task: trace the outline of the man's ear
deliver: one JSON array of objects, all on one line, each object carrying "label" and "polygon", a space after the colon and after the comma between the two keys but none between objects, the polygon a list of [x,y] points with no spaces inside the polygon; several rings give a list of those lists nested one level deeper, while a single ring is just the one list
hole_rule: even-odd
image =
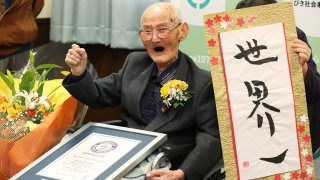
[{"label": "man's ear", "polygon": [[184,21],[181,25],[180,34],[180,38],[179,38],[181,42],[183,40],[188,36],[189,28],[188,24],[185,22]]}]

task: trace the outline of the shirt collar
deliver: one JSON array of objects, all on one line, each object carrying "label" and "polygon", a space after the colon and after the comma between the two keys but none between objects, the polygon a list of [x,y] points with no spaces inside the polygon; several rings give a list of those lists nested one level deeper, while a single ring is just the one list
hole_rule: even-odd
[{"label": "shirt collar", "polygon": [[158,75],[158,70],[156,64],[154,64],[153,70],[151,75],[154,80],[155,78],[157,82],[163,85],[164,84],[170,80],[171,80],[173,76],[176,71],[177,68],[180,63],[181,55],[181,51],[179,51],[178,54],[178,59],[164,70],[158,77],[157,73]]}]

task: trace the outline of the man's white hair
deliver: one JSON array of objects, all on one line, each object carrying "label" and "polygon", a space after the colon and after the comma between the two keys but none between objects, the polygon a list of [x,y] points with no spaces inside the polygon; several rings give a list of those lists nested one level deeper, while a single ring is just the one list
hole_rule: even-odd
[{"label": "man's white hair", "polygon": [[175,24],[183,23],[182,22],[182,18],[180,10],[175,6],[173,4],[166,2],[160,2],[153,4],[148,7],[147,8],[143,13],[141,17],[140,23],[141,21],[141,27],[143,22],[142,22],[146,12],[151,8],[155,7],[156,6],[166,6],[164,7],[169,8],[170,16],[170,21],[174,23]]}]

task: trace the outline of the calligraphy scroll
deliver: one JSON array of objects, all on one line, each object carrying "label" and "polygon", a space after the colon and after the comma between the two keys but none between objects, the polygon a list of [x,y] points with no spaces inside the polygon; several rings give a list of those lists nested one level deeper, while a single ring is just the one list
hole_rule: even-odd
[{"label": "calligraphy scroll", "polygon": [[214,14],[204,16],[205,30],[208,46],[209,56],[211,63],[211,70],[215,93],[225,168],[227,179],[277,179],[314,178],[314,168],[312,158],[307,110],[306,106],[302,70],[297,56],[292,50],[291,45],[296,36],[296,29],[293,14],[293,8],[291,2],[275,4],[236,10]]}]

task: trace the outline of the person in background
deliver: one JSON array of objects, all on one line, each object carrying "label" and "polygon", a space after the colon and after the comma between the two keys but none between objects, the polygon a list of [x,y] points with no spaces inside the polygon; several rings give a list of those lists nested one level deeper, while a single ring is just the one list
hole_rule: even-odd
[{"label": "person in background", "polygon": [[5,72],[8,65],[14,63],[15,59],[14,56],[18,54],[31,49],[32,47],[31,41],[35,39],[37,36],[38,31],[36,21],[36,17],[41,11],[44,5],[44,0],[0,0],[0,71]]},{"label": "person in background", "polygon": [[[66,63],[71,69],[71,74],[64,78],[63,86],[78,100],[92,108],[99,108],[122,105],[122,120],[126,122],[129,127],[168,134],[168,140],[160,149],[165,152],[172,165],[171,169],[159,169],[150,171],[145,177],[150,180],[155,179],[178,179],[198,180],[204,178],[222,157],[222,153],[218,126],[213,87],[210,73],[197,67],[190,57],[179,50],[179,43],[188,36],[188,24],[182,21],[180,11],[169,3],[155,3],[148,7],[144,12],[141,19],[141,27],[139,35],[147,52],[133,52],[128,55],[121,70],[106,77],[97,80],[93,80],[86,69],[87,59],[87,52],[74,43],[64,59]],[[188,91],[192,91],[192,97],[185,102],[183,106],[177,108],[164,106],[160,91],[161,87],[171,80],[180,80],[185,82],[183,86],[188,85]]]},{"label": "person in background", "polygon": [[[310,129],[312,145],[312,149],[313,153],[319,148],[320,144],[320,112],[319,108],[320,100],[319,101],[320,95],[320,75],[317,69],[316,63],[313,61],[311,48],[308,42],[306,35],[302,30],[297,27],[296,29],[298,38],[293,42],[292,46],[293,50],[299,57],[299,62],[302,68],[304,80],[306,96],[308,112]],[[237,4],[236,9],[244,8],[275,3],[278,1],[275,0],[242,0]]]}]

